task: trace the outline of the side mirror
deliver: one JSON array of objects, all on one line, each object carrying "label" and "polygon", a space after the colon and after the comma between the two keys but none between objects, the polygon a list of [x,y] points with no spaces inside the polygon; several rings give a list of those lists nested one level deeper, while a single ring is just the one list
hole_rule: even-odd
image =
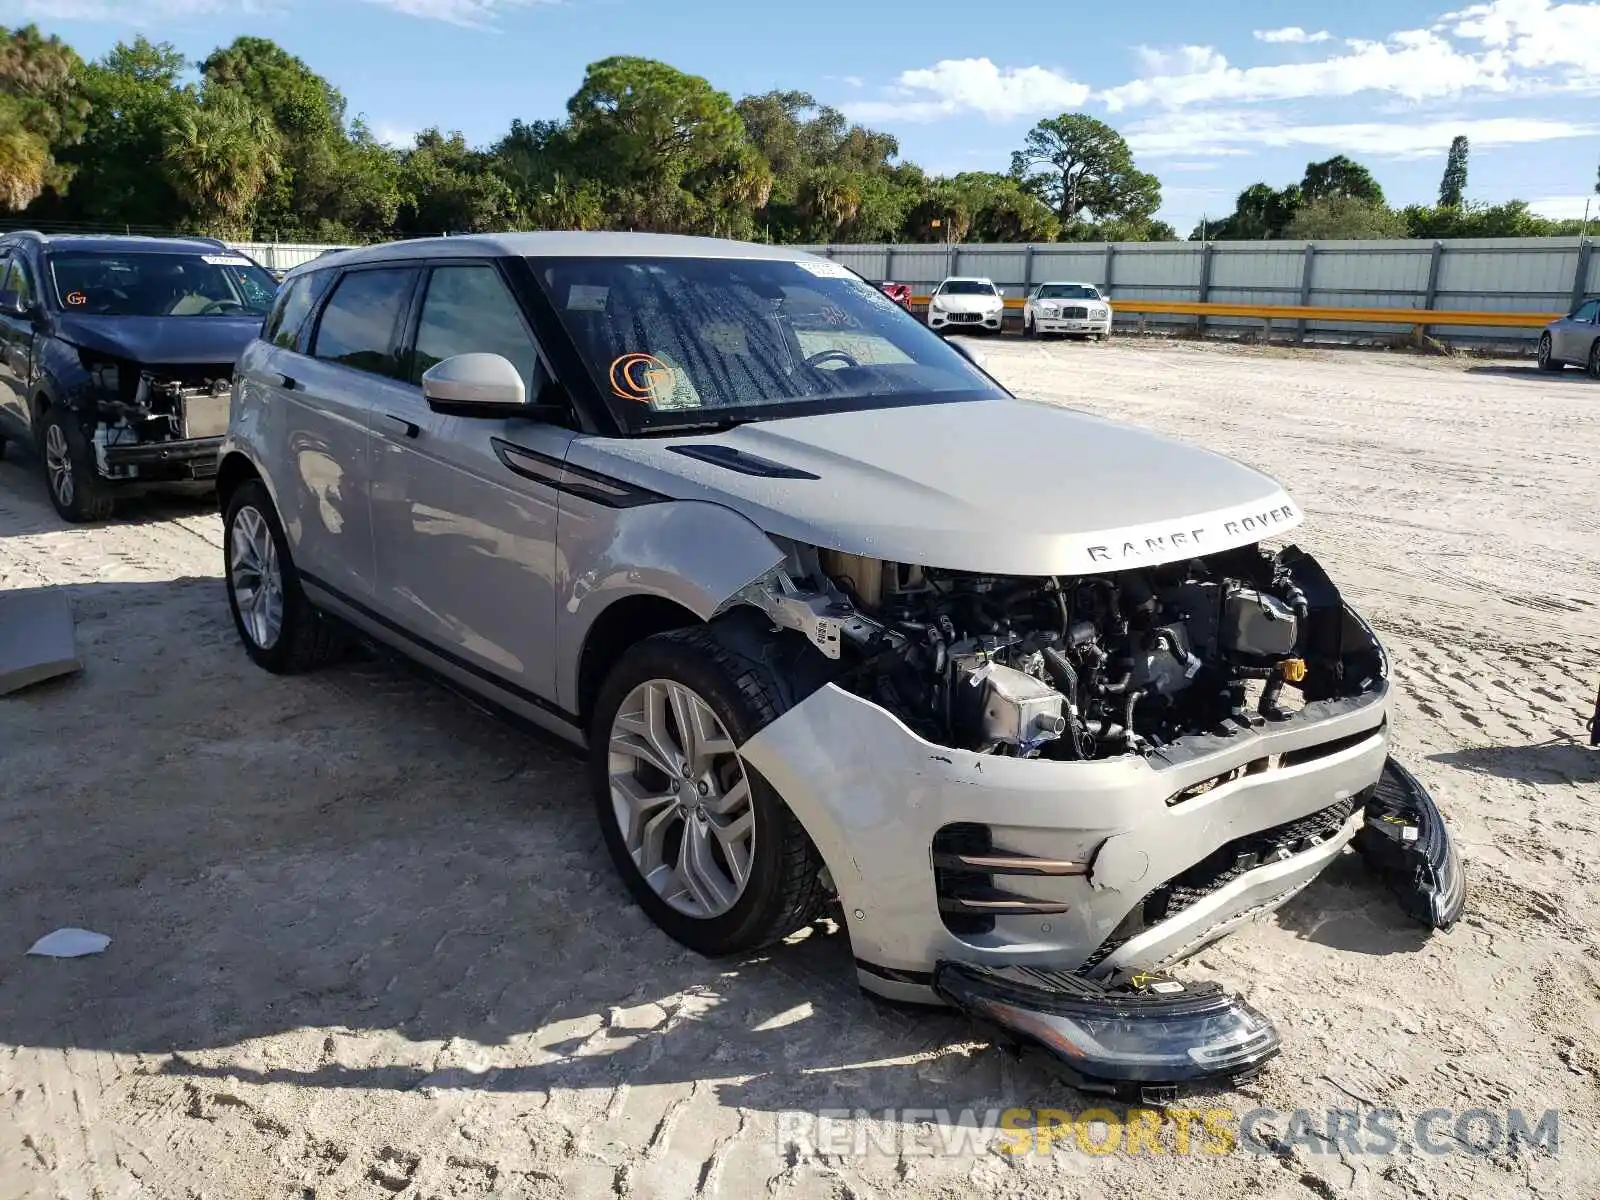
[{"label": "side mirror", "polygon": [[9,291],[0,291],[0,315],[16,317],[25,317],[31,315],[33,309],[31,305],[24,301],[19,292]]},{"label": "side mirror", "polygon": [[487,353],[468,353],[447,358],[428,369],[421,378],[422,391],[432,410],[442,413],[465,416],[502,417],[520,414],[527,408],[526,388],[518,369],[503,356]]}]

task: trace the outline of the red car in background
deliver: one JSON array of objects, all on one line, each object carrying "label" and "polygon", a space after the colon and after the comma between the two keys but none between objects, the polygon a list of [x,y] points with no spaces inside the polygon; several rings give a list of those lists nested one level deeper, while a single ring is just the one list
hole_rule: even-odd
[{"label": "red car in background", "polygon": [[910,285],[888,281],[884,281],[879,284],[880,289],[888,296],[897,303],[908,310],[911,306],[912,291]]}]

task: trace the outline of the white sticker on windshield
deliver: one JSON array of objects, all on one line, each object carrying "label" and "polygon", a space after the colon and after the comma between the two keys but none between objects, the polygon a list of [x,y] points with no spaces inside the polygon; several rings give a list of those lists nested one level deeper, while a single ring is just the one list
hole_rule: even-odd
[{"label": "white sticker on windshield", "polygon": [[818,277],[827,278],[855,278],[854,274],[841,264],[826,260],[796,260],[795,265]]},{"label": "white sticker on windshield", "polygon": [[242,267],[249,267],[253,265],[249,259],[235,255],[203,255],[202,258],[205,263],[212,265]]},{"label": "white sticker on windshield", "polygon": [[609,291],[608,286],[573,284],[569,289],[566,307],[568,311],[595,311],[602,312],[606,310]]}]

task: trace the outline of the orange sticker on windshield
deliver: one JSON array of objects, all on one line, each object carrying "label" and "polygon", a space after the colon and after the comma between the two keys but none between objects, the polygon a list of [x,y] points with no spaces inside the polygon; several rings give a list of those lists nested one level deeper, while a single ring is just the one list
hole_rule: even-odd
[{"label": "orange sticker on windshield", "polygon": [[80,291],[74,291],[68,293],[65,297],[65,301],[68,305],[77,306],[87,305],[88,299],[86,294]]},{"label": "orange sticker on windshield", "polygon": [[641,352],[618,357],[610,368],[610,379],[614,393],[622,398],[644,403],[648,403],[670,396],[676,386],[676,372],[656,357]]}]

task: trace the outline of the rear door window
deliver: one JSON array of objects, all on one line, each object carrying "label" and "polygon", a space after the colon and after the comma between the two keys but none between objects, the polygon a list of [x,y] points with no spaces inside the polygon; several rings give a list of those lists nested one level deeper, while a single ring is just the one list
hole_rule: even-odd
[{"label": "rear door window", "polygon": [[262,339],[282,348],[292,350],[299,350],[303,343],[302,333],[308,316],[332,279],[332,271],[317,271],[296,277],[283,286],[264,325]]},{"label": "rear door window", "polygon": [[409,267],[349,271],[339,280],[321,313],[311,351],[314,357],[378,375],[401,379],[398,328],[402,316],[407,310],[418,272]]}]

